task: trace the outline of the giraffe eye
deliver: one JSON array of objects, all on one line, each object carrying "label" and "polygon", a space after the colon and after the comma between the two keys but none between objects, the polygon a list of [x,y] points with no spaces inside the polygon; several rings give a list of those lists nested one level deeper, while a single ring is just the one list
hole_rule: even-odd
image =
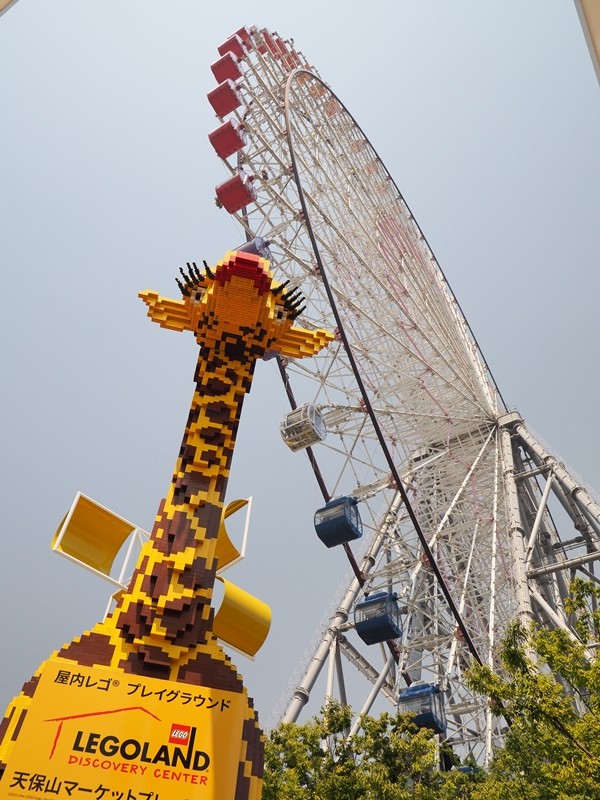
[{"label": "giraffe eye", "polygon": [[192,299],[196,301],[196,302],[200,302],[203,296],[203,292],[200,290],[196,290],[193,295]]},{"label": "giraffe eye", "polygon": [[276,320],[282,320],[285,318],[286,314],[284,308],[280,306],[277,306],[276,309],[275,316]]}]

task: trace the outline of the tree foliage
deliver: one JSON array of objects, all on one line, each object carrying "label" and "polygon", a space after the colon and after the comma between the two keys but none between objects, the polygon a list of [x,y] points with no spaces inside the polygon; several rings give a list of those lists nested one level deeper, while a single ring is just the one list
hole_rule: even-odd
[{"label": "tree foliage", "polygon": [[500,677],[485,666],[474,666],[470,672],[471,688],[489,696],[495,713],[502,713],[510,724],[503,749],[496,754],[485,783],[475,795],[478,800],[512,800],[593,800],[600,797],[600,662],[596,647],[600,630],[600,615],[596,607],[600,594],[600,588],[592,583],[579,580],[573,582],[565,610],[576,619],[577,639],[562,630],[550,630],[514,624],[510,627],[503,642],[501,657],[506,674]]},{"label": "tree foliage", "polygon": [[453,800],[457,798],[470,798],[478,777],[456,771],[441,774],[437,768],[440,752],[431,731],[417,728],[406,714],[391,715],[386,713],[376,718],[365,715],[361,731],[349,738],[348,733],[352,719],[352,710],[332,702],[314,719],[303,725],[283,724],[270,733],[266,746],[263,800],[397,800]]},{"label": "tree foliage", "polygon": [[600,800],[600,610],[600,588],[595,582],[573,581],[565,609],[575,621],[576,637],[561,631],[512,624],[505,637],[500,654],[505,673],[498,675],[486,666],[472,666],[468,678],[473,690],[489,697],[492,711],[508,721],[504,747],[496,753],[488,771],[479,769],[469,773],[455,769],[439,772],[440,750],[430,730],[418,729],[407,714],[382,714],[379,718],[365,717],[360,732],[349,738],[352,710],[333,703],[324,708],[319,716],[304,725],[283,724],[270,733],[266,746],[264,800],[432,800]]}]

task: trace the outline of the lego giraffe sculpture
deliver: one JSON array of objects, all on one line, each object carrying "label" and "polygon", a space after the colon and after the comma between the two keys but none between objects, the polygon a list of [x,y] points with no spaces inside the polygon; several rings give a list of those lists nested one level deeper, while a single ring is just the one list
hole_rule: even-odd
[{"label": "lego giraffe sculpture", "polygon": [[[307,331],[292,324],[301,310],[301,297],[273,280],[267,261],[250,253],[232,252],[212,272],[208,266],[202,273],[194,264],[182,271],[181,300],[164,299],[151,290],[140,293],[152,320],[171,330],[191,330],[200,346],[192,403],[168,496],[160,503],[150,540],[142,550],[132,580],[111,615],[53,655],[53,659],[68,665],[109,668],[127,674],[222,690],[243,696],[244,707],[234,800],[261,797],[263,739],[252,704],[237,672],[212,633],[213,613],[211,601],[217,566],[216,544],[224,505],[225,492],[243,400],[250,388],[256,361],[272,351],[295,359],[315,354],[334,337],[324,330]],[[9,707],[0,729],[0,770],[4,770],[32,704],[45,663]]]}]

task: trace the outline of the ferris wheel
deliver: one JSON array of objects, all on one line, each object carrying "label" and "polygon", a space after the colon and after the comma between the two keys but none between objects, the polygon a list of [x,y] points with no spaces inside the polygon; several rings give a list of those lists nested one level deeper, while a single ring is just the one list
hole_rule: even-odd
[{"label": "ferris wheel", "polygon": [[306,298],[302,324],[336,328],[336,342],[309,362],[278,362],[291,410],[281,422],[281,435],[292,450],[305,451],[324,499],[314,518],[319,538],[351,561],[351,576],[289,685],[274,721],[296,721],[323,673],[326,694],[351,704],[358,718],[380,700],[417,713],[417,719],[464,754],[484,763],[502,737],[507,722],[491,714],[486,698],[475,696],[464,683],[464,672],[474,660],[496,666],[497,647],[508,624],[518,618],[576,633],[563,608],[570,578],[579,572],[590,578],[600,553],[600,504],[591,491],[528,429],[518,412],[507,408],[446,279],[402,195],[355,119],[292,42],[271,31],[242,27],[218,48],[218,57],[211,67],[217,83],[207,96],[219,120],[208,138],[226,168],[226,179],[216,189],[216,202],[240,222],[249,247],[266,256]]}]

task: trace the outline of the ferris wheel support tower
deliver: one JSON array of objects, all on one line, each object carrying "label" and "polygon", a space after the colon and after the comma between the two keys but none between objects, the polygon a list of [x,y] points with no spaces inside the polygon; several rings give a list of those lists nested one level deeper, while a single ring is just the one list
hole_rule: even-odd
[{"label": "ferris wheel support tower", "polygon": [[[436,732],[462,753],[484,763],[503,736],[505,721],[492,715],[486,699],[472,695],[464,676],[473,659],[497,668],[497,648],[507,627],[515,618],[563,630],[576,639],[575,627],[564,606],[571,580],[576,574],[595,581],[594,563],[600,555],[600,501],[505,403],[450,286],[401,193],[354,117],[291,41],[265,29],[241,28],[221,45],[212,69],[217,83],[208,96],[219,122],[208,138],[225,167],[226,178],[216,189],[217,203],[237,219],[250,248],[256,248],[306,296],[305,326],[337,327],[339,340],[308,363],[278,362],[291,408],[280,429],[290,449],[306,452],[326,508],[358,508],[363,529],[325,555],[349,559],[352,571],[274,711],[273,721],[295,721],[313,696],[338,697],[359,715],[381,704],[397,704],[410,687],[431,687],[444,701],[447,720]],[[392,598],[402,623],[387,640],[366,646],[356,614],[377,595]]]}]

